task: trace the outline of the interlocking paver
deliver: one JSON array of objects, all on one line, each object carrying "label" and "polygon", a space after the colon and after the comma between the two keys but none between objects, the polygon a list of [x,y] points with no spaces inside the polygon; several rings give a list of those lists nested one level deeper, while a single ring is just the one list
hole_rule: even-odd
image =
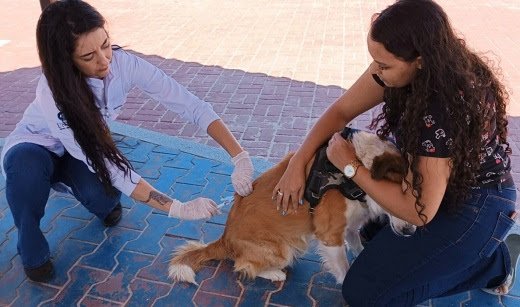
[{"label": "interlocking paver", "polygon": [[163,214],[150,214],[146,220],[148,226],[140,233],[138,238],[129,242],[123,249],[133,251],[149,254],[156,254],[161,250],[160,243],[161,239],[167,231],[171,228],[178,226],[181,222],[177,219],[172,219]]},{"label": "interlocking paver", "polygon": [[241,284],[244,289],[240,299],[240,306],[253,306],[257,305],[261,302],[266,301],[270,295],[272,293],[276,291],[281,287],[281,283],[274,283],[264,279],[259,278],[254,280],[241,280]]},{"label": "interlocking paver", "polygon": [[148,265],[153,261],[155,257],[126,251],[122,251],[116,258],[118,264],[109,277],[104,281],[93,286],[88,295],[92,295],[96,297],[104,298],[123,303],[131,296],[130,290],[127,287],[140,269]]},{"label": "interlocking paver", "polygon": [[77,262],[82,256],[91,254],[98,245],[68,238],[63,240],[61,244],[55,249],[51,249],[51,257],[54,263],[55,271],[55,277],[48,283],[52,285],[62,287],[69,281],[69,276],[68,274],[71,268],[75,266]]},{"label": "interlocking paver", "polygon": [[130,298],[127,302],[125,306],[131,306],[140,307],[144,304],[153,304],[157,298],[159,298],[167,294],[170,289],[170,285],[161,284],[145,280],[137,279],[133,279],[130,285],[130,288],[132,292],[132,296]]},{"label": "interlocking paver", "polygon": [[200,290],[206,292],[217,293],[226,296],[230,296],[237,297],[241,294],[242,290],[239,281],[238,282],[239,275],[233,271],[233,267],[231,261],[222,261],[218,267],[215,273],[212,277],[205,280],[200,284]]},{"label": "interlocking paver", "polygon": [[49,287],[43,284],[30,282],[26,281],[18,289],[18,295],[12,303],[12,307],[18,307],[37,306],[41,302],[52,298],[58,293],[59,289]]},{"label": "interlocking paver", "polygon": [[[7,258],[7,260],[14,259],[9,264],[8,270],[6,271],[2,269],[0,272],[6,272],[0,275],[0,283],[3,287],[0,287],[0,304],[8,305],[9,303],[13,301],[17,298],[18,294],[17,290],[22,283],[26,281],[21,264],[21,259],[18,257],[14,258]],[[9,247],[2,247],[5,248],[9,248],[12,250],[13,246]],[[4,255],[1,255],[3,261],[4,259]]]},{"label": "interlocking paver", "polygon": [[92,268],[81,266],[74,266],[70,273],[70,281],[58,294],[53,300],[46,301],[40,306],[62,306],[64,307],[73,306],[83,298],[93,284],[104,280],[109,274],[105,271],[99,270]]},{"label": "interlocking paver", "polygon": [[17,255],[16,245],[17,241],[18,232],[15,228],[11,228],[6,234],[7,238],[0,246],[0,281],[3,281],[7,274],[9,270],[21,270],[21,268],[16,268],[12,261],[17,261],[18,258],[15,258],[15,255]]},{"label": "interlocking paver", "polygon": [[98,247],[95,252],[82,258],[80,263],[92,267],[110,271],[116,266],[116,256],[122,246],[126,243],[136,238],[141,233],[130,229],[118,228],[113,227],[106,230],[106,238]]},{"label": "interlocking paver", "polygon": [[198,291],[193,300],[193,302],[196,303],[196,306],[214,306],[229,307],[236,306],[238,298],[225,296],[218,294],[213,293],[209,293],[202,291]]}]

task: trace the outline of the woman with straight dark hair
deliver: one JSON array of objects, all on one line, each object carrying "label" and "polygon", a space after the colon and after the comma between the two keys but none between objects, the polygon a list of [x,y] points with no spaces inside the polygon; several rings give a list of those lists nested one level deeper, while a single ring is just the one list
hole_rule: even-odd
[{"label": "woman with straight dark hair", "polygon": [[39,227],[51,188],[70,192],[108,227],[118,224],[122,214],[121,193],[168,213],[170,217],[185,219],[209,218],[219,210],[211,199],[199,198],[183,203],[157,191],[134,171],[132,166],[116,146],[109,131],[107,120],[116,118],[129,92],[135,85],[168,108],[201,127],[229,153],[235,166],[231,179],[236,192],[244,196],[251,192],[253,168],[249,154],[241,148],[237,141],[209,104],[199,99],[155,66],[119,48],[114,48],[104,27],[105,21],[101,14],[88,4],[78,0],[66,0],[52,3],[44,9],[38,22],[36,34],[38,50],[43,72],[36,90],[36,98],[29,106],[13,132],[7,137],[1,158],[6,182],[6,195],[18,232],[18,250],[27,276],[33,281],[47,281],[54,275],[48,243]]},{"label": "woman with straight dark hair", "polygon": [[[367,40],[368,50],[373,59],[372,63],[356,82],[322,115],[290,162],[288,168],[272,193],[283,214],[296,209],[303,194],[305,165],[319,146],[329,140],[327,154],[331,162],[391,214],[417,226],[416,232],[408,237],[396,235],[388,224],[367,239],[365,248],[353,263],[346,275],[343,285],[343,295],[349,306],[413,306],[428,299],[481,288],[494,294],[506,294],[511,286],[519,248],[511,256],[503,240],[514,223],[516,191],[511,174],[510,148],[507,140],[506,91],[488,62],[471,51],[462,39],[456,36],[443,9],[431,0],[401,0],[389,6],[379,14],[374,15]],[[409,171],[402,184],[372,179],[369,171],[357,161],[352,144],[336,133],[357,116],[376,106],[384,101],[382,112],[372,121],[372,127],[382,139],[393,136]]]}]

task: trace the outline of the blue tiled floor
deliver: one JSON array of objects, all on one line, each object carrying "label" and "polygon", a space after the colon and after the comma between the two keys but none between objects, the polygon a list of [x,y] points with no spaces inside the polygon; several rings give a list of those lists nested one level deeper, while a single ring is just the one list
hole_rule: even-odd
[{"label": "blue tiled floor", "polygon": [[[72,197],[54,192],[50,197],[42,227],[49,241],[53,260],[56,266],[56,277],[48,284],[32,283],[25,278],[16,248],[17,233],[5,199],[5,180],[0,176],[0,305],[25,306],[47,305],[70,306],[126,305],[131,306],[325,306],[343,306],[340,288],[328,274],[324,273],[316,255],[308,252],[294,267],[288,269],[288,279],[284,282],[273,283],[259,278],[253,281],[238,280],[230,262],[212,262],[197,274],[198,287],[190,284],[170,282],[167,277],[167,262],[173,250],[188,239],[201,239],[206,242],[214,240],[223,232],[226,214],[230,205],[223,207],[224,214],[207,221],[188,222],[169,218],[164,214],[127,198],[123,197],[124,217],[117,227],[107,229]],[[195,150],[173,144],[176,149],[171,149],[171,137],[161,145],[147,137],[139,137],[134,135],[114,134],[119,146],[143,176],[159,189],[182,201],[199,196],[209,197],[219,203],[233,194],[230,180],[231,166],[215,148],[198,146]],[[421,306],[520,306],[520,286],[518,282],[509,295],[501,298],[478,291],[468,292],[449,297],[424,302]],[[269,165],[256,160],[255,165],[258,172],[263,171]]]}]

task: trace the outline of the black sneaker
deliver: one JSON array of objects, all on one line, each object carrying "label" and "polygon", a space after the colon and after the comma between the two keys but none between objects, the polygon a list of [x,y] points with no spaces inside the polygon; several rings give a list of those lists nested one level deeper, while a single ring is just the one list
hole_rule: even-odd
[{"label": "black sneaker", "polygon": [[118,203],[114,208],[107,216],[103,221],[103,224],[107,227],[111,227],[117,225],[121,219],[122,215],[122,207],[121,203]]},{"label": "black sneaker", "polygon": [[25,268],[24,269],[26,276],[31,280],[37,282],[46,282],[53,278],[54,274],[54,268],[52,262],[49,260],[42,265],[36,268],[29,269]]}]

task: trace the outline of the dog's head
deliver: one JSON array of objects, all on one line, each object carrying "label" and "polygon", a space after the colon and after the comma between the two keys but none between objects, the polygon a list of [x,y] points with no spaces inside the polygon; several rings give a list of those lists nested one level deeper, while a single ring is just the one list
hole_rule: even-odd
[{"label": "dog's head", "polygon": [[[388,141],[381,140],[377,135],[364,132],[353,133],[352,141],[357,156],[361,161],[371,172],[371,177],[377,180],[386,179],[398,183],[402,183],[407,173],[405,162],[395,145]],[[415,226],[389,214],[390,220],[390,224],[394,233],[405,236],[412,234],[416,228]],[[381,208],[372,199],[367,199],[367,204],[376,212],[380,212]]]},{"label": "dog's head", "polygon": [[[367,169],[372,169],[374,163],[378,164],[376,168],[381,168],[380,164],[385,164],[388,162],[395,166],[397,166],[399,162],[398,158],[400,154],[395,145],[389,141],[381,140],[377,135],[362,131],[353,134],[352,141],[357,157]],[[387,170],[394,170],[394,168],[390,168]],[[384,172],[384,169],[380,170]]]},{"label": "dog's head", "polygon": [[406,175],[405,163],[401,155],[391,152],[385,152],[378,156],[374,157],[371,169],[370,168],[372,178],[378,180],[382,179],[386,179],[397,183],[401,183],[404,179]]}]

